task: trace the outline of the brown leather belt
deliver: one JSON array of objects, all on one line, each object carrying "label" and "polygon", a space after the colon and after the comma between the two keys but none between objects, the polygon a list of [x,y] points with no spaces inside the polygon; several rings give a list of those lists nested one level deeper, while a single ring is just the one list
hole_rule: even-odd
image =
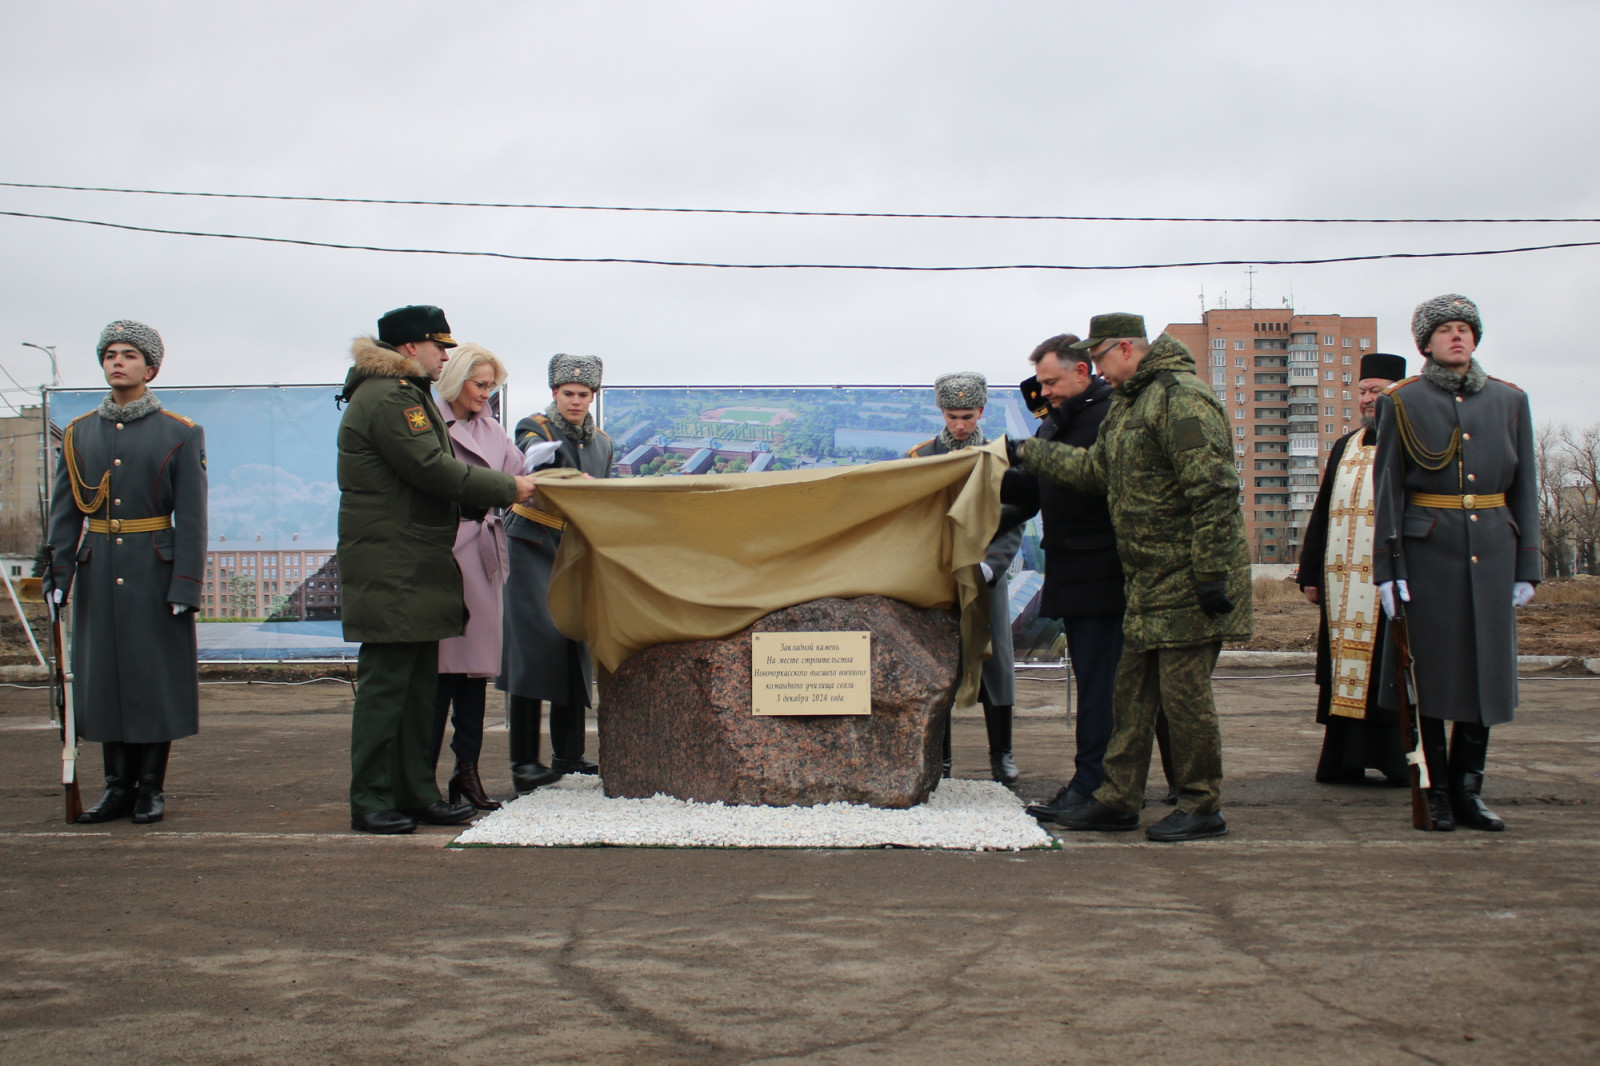
[{"label": "brown leather belt", "polygon": [[1458,510],[1467,510],[1506,507],[1505,493],[1453,495],[1422,493],[1411,493],[1408,502],[1413,506]]},{"label": "brown leather belt", "polygon": [[521,504],[516,504],[511,508],[514,513],[527,519],[559,531],[564,529],[567,523],[563,520],[546,512]]},{"label": "brown leather belt", "polygon": [[103,534],[151,532],[173,528],[171,516],[162,516],[139,519],[110,519],[88,518],[88,527],[90,532]]}]

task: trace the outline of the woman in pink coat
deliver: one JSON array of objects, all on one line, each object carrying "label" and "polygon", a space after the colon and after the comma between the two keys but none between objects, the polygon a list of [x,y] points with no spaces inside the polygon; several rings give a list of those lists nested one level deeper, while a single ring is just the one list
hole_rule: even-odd
[{"label": "woman in pink coat", "polygon": [[[435,768],[441,751],[446,721],[454,704],[452,748],[457,760],[447,788],[451,804],[466,800],[481,810],[494,810],[501,806],[486,795],[477,769],[482,744],[487,681],[499,674],[501,665],[502,587],[508,570],[507,553],[500,512],[470,513],[464,509],[453,551],[463,579],[464,598],[469,615],[464,635],[440,641],[437,690],[432,752]],[[464,463],[519,474],[524,458],[489,409],[488,398],[506,382],[505,366],[489,350],[471,343],[455,348],[436,386],[456,458]]]}]

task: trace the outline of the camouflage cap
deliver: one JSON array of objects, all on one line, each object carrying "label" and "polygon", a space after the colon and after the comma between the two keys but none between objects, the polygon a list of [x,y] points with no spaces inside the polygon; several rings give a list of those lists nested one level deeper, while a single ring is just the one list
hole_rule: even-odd
[{"label": "camouflage cap", "polygon": [[955,372],[939,376],[934,382],[935,400],[938,407],[943,410],[964,410],[985,407],[987,400],[987,384],[984,376],[975,372]]},{"label": "camouflage cap", "polygon": [[1451,293],[1442,295],[1423,302],[1416,307],[1412,321],[1412,331],[1418,350],[1425,353],[1434,329],[1448,321],[1462,321],[1471,328],[1476,343],[1481,343],[1482,329],[1481,316],[1474,302],[1463,295]]},{"label": "camouflage cap", "polygon": [[1131,338],[1147,339],[1144,321],[1142,315],[1127,313],[1109,313],[1095,316],[1091,320],[1088,337],[1070,346],[1073,350],[1086,350],[1091,349],[1111,339]]},{"label": "camouflage cap", "polygon": [[555,389],[564,384],[580,384],[597,392],[602,387],[603,363],[599,356],[579,356],[560,353],[551,358],[548,371],[550,388]]}]

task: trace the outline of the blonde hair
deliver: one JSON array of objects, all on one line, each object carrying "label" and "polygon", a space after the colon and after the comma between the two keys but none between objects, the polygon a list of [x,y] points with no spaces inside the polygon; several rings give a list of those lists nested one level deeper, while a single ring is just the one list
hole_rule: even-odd
[{"label": "blonde hair", "polygon": [[504,385],[508,376],[505,366],[494,353],[476,343],[463,343],[452,352],[435,386],[440,396],[447,404],[457,399],[466,381],[477,367],[488,363],[494,370],[496,390]]}]

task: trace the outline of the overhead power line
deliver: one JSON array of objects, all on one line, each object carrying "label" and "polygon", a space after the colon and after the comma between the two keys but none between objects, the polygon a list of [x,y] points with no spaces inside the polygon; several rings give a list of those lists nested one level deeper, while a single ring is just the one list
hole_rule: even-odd
[{"label": "overhead power line", "polygon": [[1600,246],[1600,240],[1469,251],[1397,252],[1299,259],[1255,258],[1132,264],[1046,264],[906,265],[823,263],[741,263],[617,257],[546,256],[490,251],[392,247],[256,235],[182,230],[1,210],[0,216],[51,221],[145,233],[245,241],[330,249],[402,254],[490,258],[530,262],[588,264],[617,264],[739,270],[798,270],[924,272],[1066,271],[1089,272],[1150,270],[1201,267],[1259,265],[1268,266],[1317,265],[1399,259],[1425,259],[1486,256]]},{"label": "overhead power line", "polygon": [[1124,216],[841,211],[494,202],[395,199],[99,187],[36,183],[0,182],[0,187],[62,191],[295,202],[562,211],[660,213],[794,217],[1008,221],[1117,222],[1269,224],[1563,224],[1600,222],[1600,218],[1359,218],[1154,216]]}]

